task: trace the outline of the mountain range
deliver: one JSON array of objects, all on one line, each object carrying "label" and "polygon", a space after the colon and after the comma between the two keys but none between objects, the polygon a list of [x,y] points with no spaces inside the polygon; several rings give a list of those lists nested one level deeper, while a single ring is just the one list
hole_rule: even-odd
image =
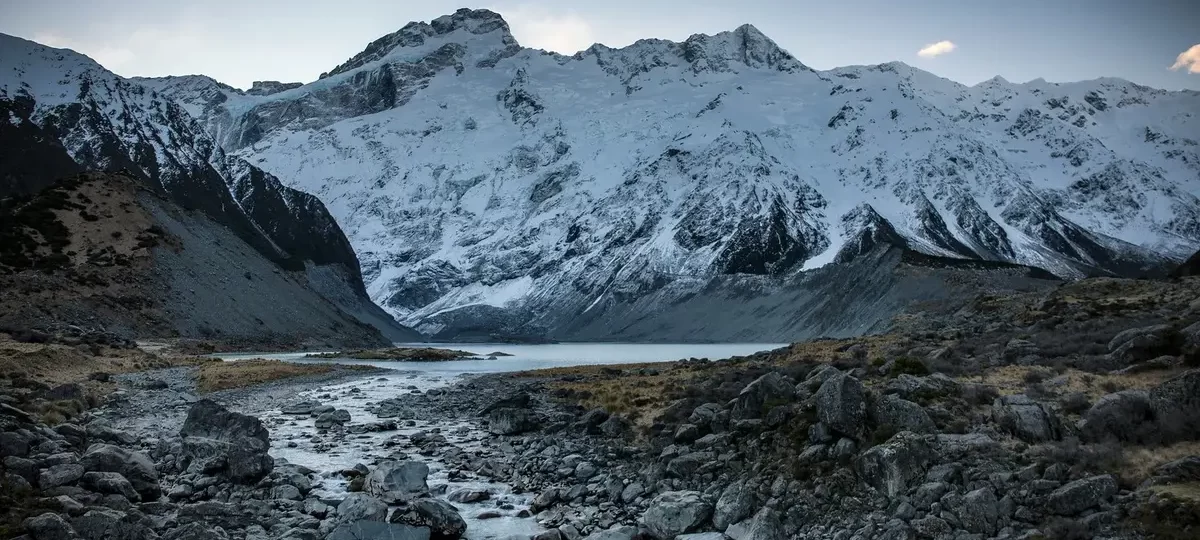
[{"label": "mountain range", "polygon": [[[205,210],[238,228],[256,227],[290,255],[344,268],[350,284],[358,284],[357,251],[364,291],[399,321],[437,339],[789,340],[869,332],[910,302],[960,296],[963,271],[982,277],[973,287],[1011,287],[1089,275],[1137,276],[1161,274],[1200,247],[1200,92],[1156,90],[1116,78],[1061,84],[1037,80],[1017,85],[999,78],[968,87],[897,62],[814,71],[749,24],[717,35],[695,35],[682,42],[649,39],[618,49],[598,44],[570,56],[521,47],[498,13],[465,9],[426,23],[409,23],[308,84],[261,81],[245,92],[204,76],[121,79],[77,54],[7,41],[0,79],[13,103],[33,98],[31,122],[55,132],[78,162],[95,162],[110,131],[117,141],[140,141],[122,153],[132,167],[187,202],[193,191],[233,193],[228,205]],[[273,224],[297,222],[302,228],[272,229]],[[348,245],[332,233],[340,225]]]}]

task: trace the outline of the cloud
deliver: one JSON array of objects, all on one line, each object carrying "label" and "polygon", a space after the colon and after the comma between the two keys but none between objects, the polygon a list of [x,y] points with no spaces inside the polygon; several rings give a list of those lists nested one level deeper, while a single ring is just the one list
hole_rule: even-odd
[{"label": "cloud", "polygon": [[1200,44],[1192,46],[1187,50],[1179,54],[1175,63],[1171,66],[1170,70],[1178,70],[1186,68],[1189,73],[1195,74],[1200,73]]},{"label": "cloud", "polygon": [[957,46],[952,41],[944,40],[927,45],[917,52],[918,56],[925,58],[932,58],[949,53],[955,50]]},{"label": "cloud", "polygon": [[540,8],[529,6],[521,6],[504,12],[504,17],[509,23],[514,36],[523,46],[543,49],[564,54],[573,54],[590,46],[595,43],[594,33],[590,23],[574,13],[562,14],[552,14]]}]

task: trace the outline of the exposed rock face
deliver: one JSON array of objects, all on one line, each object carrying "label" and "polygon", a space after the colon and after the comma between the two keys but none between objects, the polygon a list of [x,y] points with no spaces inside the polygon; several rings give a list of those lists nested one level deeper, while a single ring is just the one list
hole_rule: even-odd
[{"label": "exposed rock face", "polygon": [[1049,408],[1042,404],[1023,394],[998,397],[993,404],[993,417],[1000,426],[1019,438],[1027,442],[1042,442],[1056,440],[1061,437],[1059,420]]},{"label": "exposed rock face", "polygon": [[713,512],[713,507],[708,503],[704,502],[700,493],[696,492],[664,492],[653,499],[644,517],[647,529],[656,537],[662,539],[669,539],[684,534],[699,531],[709,520]]},{"label": "exposed rock face", "polygon": [[[4,49],[13,52],[0,63],[9,76],[0,81],[0,108],[11,114],[16,123],[0,133],[13,148],[24,148],[28,153],[0,164],[0,169],[12,169],[14,186],[32,194],[63,175],[86,169],[131,175],[145,188],[189,212],[194,212],[220,225],[272,265],[272,270],[294,272],[297,279],[341,310],[346,325],[375,324],[392,339],[414,339],[420,336],[406,330],[370,302],[361,277],[358,259],[344,234],[318,198],[284,186],[274,177],[246,161],[226,154],[183,107],[159,96],[142,84],[117,76],[85,57],[71,51],[52,49],[10,36],[0,36]],[[40,171],[30,171],[25,158],[38,158]]]},{"label": "exposed rock face", "polygon": [[186,467],[210,473],[223,473],[236,482],[251,484],[259,480],[271,471],[275,461],[269,454],[269,433],[257,418],[230,411],[209,399],[197,401],[191,408],[179,433],[184,440],[184,459],[187,463]]},{"label": "exposed rock face", "polygon": [[755,380],[745,387],[739,395],[731,413],[733,419],[743,419],[762,418],[774,407],[791,403],[794,399],[796,390],[794,384],[786,380],[778,372],[770,372]]},{"label": "exposed rock face", "polygon": [[366,520],[382,522],[386,521],[388,514],[388,506],[380,499],[364,493],[349,493],[337,507],[337,516],[339,521],[350,523]]},{"label": "exposed rock face", "polygon": [[497,435],[514,435],[538,429],[537,418],[534,412],[527,409],[509,408],[500,408],[488,412],[488,424],[490,432]]}]

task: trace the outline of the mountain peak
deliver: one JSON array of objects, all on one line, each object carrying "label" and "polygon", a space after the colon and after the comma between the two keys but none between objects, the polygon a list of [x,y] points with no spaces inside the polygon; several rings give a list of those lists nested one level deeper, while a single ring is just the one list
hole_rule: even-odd
[{"label": "mountain peak", "polygon": [[692,35],[682,44],[685,60],[694,65],[698,72],[702,67],[715,71],[726,71],[728,62],[735,61],[752,68],[766,68],[786,72],[792,72],[809,69],[790,54],[781,48],[771,39],[751,24],[744,24],[729,32],[721,32],[715,35],[699,34]]},{"label": "mountain peak", "polygon": [[397,49],[422,46],[429,40],[460,32],[468,36],[480,36],[494,33],[498,39],[497,44],[502,48],[510,49],[519,46],[513,37],[507,23],[500,14],[486,9],[475,10],[463,8],[452,14],[439,17],[429,22],[410,22],[396,32],[382,37],[370,43],[363,51],[326,73],[321,74],[319,78],[323,79],[330,76],[351,71],[369,63],[382,59]]}]

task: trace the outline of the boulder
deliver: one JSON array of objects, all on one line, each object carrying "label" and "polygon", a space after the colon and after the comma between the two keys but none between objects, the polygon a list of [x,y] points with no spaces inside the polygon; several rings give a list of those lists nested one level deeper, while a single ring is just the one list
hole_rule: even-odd
[{"label": "boulder", "polygon": [[777,406],[791,403],[795,400],[796,386],[777,372],[769,372],[748,384],[738,395],[731,412],[731,417],[736,420],[755,419],[763,418],[769,410]]},{"label": "boulder", "polygon": [[78,464],[72,463],[63,463],[41,470],[38,479],[38,486],[42,489],[49,489],[62,486],[75,484],[84,474],[84,467]]},{"label": "boulder", "polygon": [[367,493],[382,498],[385,502],[392,503],[411,500],[427,495],[429,491],[427,480],[429,473],[429,467],[422,462],[410,461],[382,463],[367,476],[364,485],[364,489]]},{"label": "boulder", "polygon": [[301,402],[292,403],[284,406],[281,410],[282,414],[293,415],[298,415],[309,416],[318,408],[322,406],[322,404],[316,401],[299,401]]},{"label": "boulder", "polygon": [[374,521],[363,520],[341,524],[327,535],[325,540],[431,540],[431,532],[428,528]]},{"label": "boulder", "polygon": [[343,409],[336,410],[320,414],[314,422],[314,426],[318,429],[326,430],[338,426],[343,426],[351,421],[352,418],[350,412]]},{"label": "boulder", "polygon": [[140,498],[138,493],[127,479],[119,473],[111,472],[94,472],[88,472],[82,476],[80,485],[85,488],[97,493],[120,495],[133,502],[137,502]]},{"label": "boulder", "polygon": [[135,540],[149,539],[157,537],[138,516],[119,511],[108,509],[99,508],[90,510],[81,516],[72,520],[72,526],[81,538],[87,540]]},{"label": "boulder", "polygon": [[1167,354],[1171,354],[1177,349],[1179,333],[1169,325],[1162,324],[1150,326],[1128,329],[1116,335],[1107,346],[1112,357],[1128,363],[1137,363]]},{"label": "boulder", "polygon": [[608,529],[594,532],[583,538],[583,540],[632,540],[637,537],[639,532],[637,528],[629,526],[624,526],[618,525]]},{"label": "boulder", "polygon": [[1061,432],[1059,420],[1049,408],[1024,394],[1002,396],[994,400],[992,413],[994,421],[1003,429],[1026,442],[1035,443],[1057,440],[1061,438]]},{"label": "boulder", "polygon": [[810,392],[815,391],[821,387],[828,379],[843,374],[839,369],[827,364],[823,364],[812,370],[803,382],[798,387],[802,386],[805,390]]},{"label": "boulder", "polygon": [[337,506],[337,521],[341,522],[374,521],[385,522],[388,514],[388,506],[380,499],[364,493],[350,493]]},{"label": "boulder", "polygon": [[743,482],[736,482],[726,487],[722,492],[715,505],[713,515],[713,524],[718,531],[725,531],[728,526],[741,521],[750,516],[754,509],[755,503],[754,492]]},{"label": "boulder", "polygon": [[61,516],[53,513],[44,513],[38,516],[27,518],[22,522],[22,526],[34,540],[72,540],[77,538],[73,529]]},{"label": "boulder", "polygon": [[737,540],[785,540],[785,535],[779,514],[775,511],[768,508],[764,508],[757,513],[750,522],[744,534]]},{"label": "boulder", "polygon": [[983,534],[989,536],[993,535],[997,532],[1000,517],[998,510],[999,505],[994,493],[991,488],[981,488],[964,494],[962,499],[963,504],[957,512],[963,528],[972,533]]},{"label": "boulder", "polygon": [[1081,434],[1086,440],[1098,442],[1114,441],[1144,443],[1157,436],[1158,429],[1150,402],[1149,392],[1144,390],[1127,390],[1103,396],[1084,413],[1081,425]]},{"label": "boulder", "polygon": [[483,417],[496,410],[503,409],[527,409],[531,407],[532,403],[532,396],[527,392],[518,392],[496,401],[480,410],[478,414]]},{"label": "boulder", "polygon": [[867,397],[866,390],[858,379],[842,374],[838,374],[829,378],[822,384],[815,397],[818,416],[822,424],[838,433],[861,441],[866,436],[867,406]]},{"label": "boulder", "polygon": [[1118,485],[1116,479],[1109,475],[1101,475],[1081,479],[1071,482],[1053,491],[1046,500],[1045,508],[1049,513],[1065,516],[1072,516],[1097,506],[1114,496],[1118,491]]},{"label": "boulder", "polygon": [[661,493],[651,501],[643,517],[646,527],[658,539],[672,539],[678,535],[699,531],[709,520],[712,515],[713,509],[711,505],[703,500],[701,493],[692,491],[675,491]]},{"label": "boulder", "polygon": [[158,472],[150,458],[143,453],[129,450],[115,446],[101,443],[92,445],[80,459],[80,463],[87,472],[105,472],[118,473],[126,479],[140,496],[143,501],[155,501],[161,496],[161,488],[158,482],[159,478]]},{"label": "boulder", "polygon": [[538,426],[536,415],[528,409],[506,408],[500,408],[489,411],[487,416],[489,432],[496,435],[515,435],[537,430]]},{"label": "boulder", "polygon": [[714,403],[705,403],[695,408],[689,416],[686,422],[702,428],[710,428],[713,420],[722,410],[720,404]]},{"label": "boulder", "polygon": [[887,383],[884,392],[897,395],[902,398],[911,400],[916,399],[937,399],[960,395],[962,391],[962,384],[941,373],[936,373],[931,375],[920,377],[908,374],[901,374]]},{"label": "boulder", "polygon": [[200,523],[193,522],[182,526],[170,529],[163,535],[162,540],[227,540],[228,536],[223,529],[210,527]]},{"label": "boulder", "polygon": [[491,495],[489,491],[481,489],[469,489],[466,488],[453,491],[447,497],[448,501],[466,504],[481,502],[489,499]]},{"label": "boulder", "polygon": [[389,522],[430,529],[430,540],[455,540],[462,537],[467,527],[466,523],[452,504],[436,499],[425,498],[414,501],[404,508],[397,510],[390,518]]},{"label": "boulder", "polygon": [[894,497],[904,494],[912,482],[924,477],[926,469],[933,455],[930,445],[923,436],[910,432],[900,432],[884,443],[868,449],[855,462],[856,469],[862,481],[890,497]]},{"label": "boulder", "polygon": [[612,415],[599,425],[599,430],[602,435],[611,438],[618,438],[623,437],[632,431],[632,423],[624,417],[619,415]]},{"label": "boulder", "polygon": [[269,433],[260,420],[254,417],[230,411],[209,399],[204,399],[192,404],[179,435],[183,438],[183,468],[208,474],[223,474],[236,483],[251,484],[255,483],[270,473],[274,465],[274,460],[269,454]]},{"label": "boulder", "polygon": [[872,418],[877,427],[892,433],[903,431],[910,431],[916,433],[935,433],[938,429],[924,408],[915,403],[893,395],[884,395],[875,401],[872,410]]},{"label": "boulder", "polygon": [[1200,370],[1191,370],[1158,385],[1149,391],[1150,406],[1158,422],[1161,432],[1162,442],[1173,442],[1185,440],[1194,440],[1200,438]]}]

